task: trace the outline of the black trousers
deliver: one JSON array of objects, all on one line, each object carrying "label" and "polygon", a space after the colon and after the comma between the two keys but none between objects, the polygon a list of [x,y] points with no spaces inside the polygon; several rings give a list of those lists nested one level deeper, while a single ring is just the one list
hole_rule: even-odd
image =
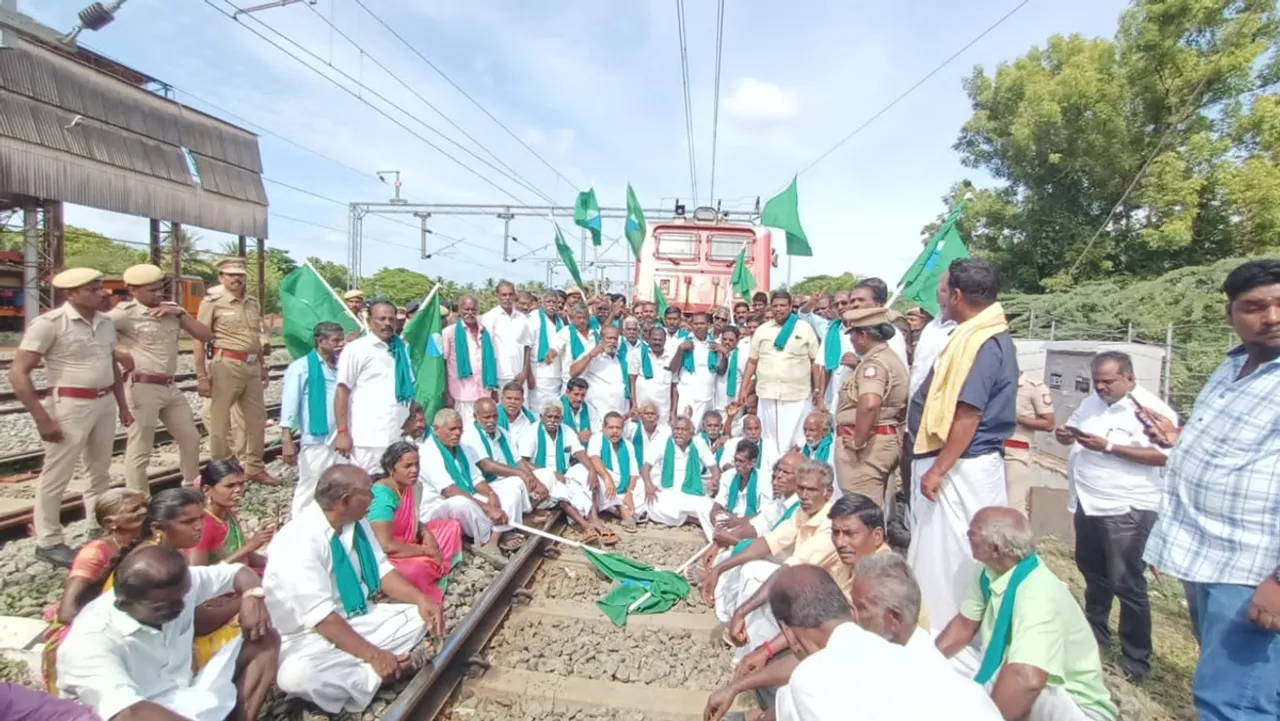
[{"label": "black trousers", "polygon": [[1152,646],[1152,623],[1143,555],[1146,543],[1157,516],[1154,511],[1134,510],[1122,515],[1106,516],[1089,516],[1078,506],[1074,518],[1076,564],[1085,581],[1085,614],[1099,645],[1105,647],[1110,643],[1109,619],[1114,599],[1118,599],[1120,604],[1118,631],[1122,652],[1121,667],[1128,674],[1143,676],[1149,671]]}]

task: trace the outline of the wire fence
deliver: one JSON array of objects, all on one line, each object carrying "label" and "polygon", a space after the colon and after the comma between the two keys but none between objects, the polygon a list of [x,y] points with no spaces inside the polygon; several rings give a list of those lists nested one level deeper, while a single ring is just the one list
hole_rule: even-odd
[{"label": "wire fence", "polygon": [[1057,341],[1079,341],[1105,343],[1134,343],[1162,348],[1164,356],[1160,388],[1147,388],[1159,395],[1185,418],[1189,415],[1196,398],[1208,378],[1223,360],[1228,350],[1238,345],[1240,341],[1232,329],[1224,323],[1131,323],[1115,326],[1092,324],[1069,318],[1056,318],[1047,314],[1032,311],[1009,318],[1010,330],[1015,338]]}]

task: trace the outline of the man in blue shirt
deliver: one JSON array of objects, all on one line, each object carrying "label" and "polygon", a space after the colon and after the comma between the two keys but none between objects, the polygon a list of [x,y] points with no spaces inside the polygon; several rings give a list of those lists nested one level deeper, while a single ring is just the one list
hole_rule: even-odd
[{"label": "man in blue shirt", "polygon": [[973,574],[974,564],[967,536],[971,519],[983,507],[1007,505],[1003,458],[1003,443],[1015,430],[1018,367],[1015,350],[998,298],[998,279],[994,266],[985,260],[972,258],[955,260],[939,281],[938,298],[942,316],[957,323],[935,365],[909,404],[907,420],[913,444],[912,475],[912,538],[907,557],[920,585],[936,633],[955,615]]},{"label": "man in blue shirt", "polygon": [[[348,462],[336,450],[334,444],[337,426],[334,414],[334,400],[337,384],[337,362],[345,341],[343,328],[339,323],[318,322],[313,329],[314,350],[289,364],[283,382],[280,423],[283,461],[298,469],[298,479],[292,500],[291,517],[297,518],[305,507],[314,500],[316,486],[322,472],[331,466]],[[325,410],[325,419],[312,419],[310,410],[323,402]],[[300,435],[295,441],[294,432]]]}]

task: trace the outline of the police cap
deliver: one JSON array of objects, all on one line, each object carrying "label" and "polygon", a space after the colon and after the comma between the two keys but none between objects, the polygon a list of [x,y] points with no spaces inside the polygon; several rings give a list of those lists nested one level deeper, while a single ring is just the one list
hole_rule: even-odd
[{"label": "police cap", "polygon": [[103,273],[95,269],[87,268],[73,268],[62,271],[53,277],[52,284],[54,288],[62,290],[72,290],[89,284],[99,280],[103,277]]},{"label": "police cap", "polygon": [[164,277],[164,272],[157,266],[150,264],[141,264],[132,266],[124,271],[122,278],[125,284],[131,286],[145,286],[162,281]]}]

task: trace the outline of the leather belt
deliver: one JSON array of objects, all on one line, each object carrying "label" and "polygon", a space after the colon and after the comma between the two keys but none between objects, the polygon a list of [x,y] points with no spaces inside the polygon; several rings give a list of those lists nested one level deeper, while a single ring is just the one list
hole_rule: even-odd
[{"label": "leather belt", "polygon": [[251,364],[257,361],[259,354],[219,348],[215,348],[214,357],[222,357],[241,362],[247,364]]},{"label": "leather belt", "polygon": [[160,385],[170,385],[173,381],[173,376],[153,374],[138,374],[136,373],[131,376],[134,383],[138,383]]},{"label": "leather belt", "polygon": [[1030,444],[1023,441],[1012,439],[1006,439],[1003,445],[1007,448],[1026,450],[1030,450]]},{"label": "leather belt", "polygon": [[55,395],[59,397],[94,400],[100,398],[112,393],[114,387],[108,387],[95,389],[91,388],[65,387],[55,387]]},{"label": "leather belt", "polygon": [[[898,426],[894,425],[877,425],[872,428],[875,435],[894,436],[898,435]],[[851,437],[855,434],[856,426],[852,424],[837,425],[837,435],[841,437]]]}]

